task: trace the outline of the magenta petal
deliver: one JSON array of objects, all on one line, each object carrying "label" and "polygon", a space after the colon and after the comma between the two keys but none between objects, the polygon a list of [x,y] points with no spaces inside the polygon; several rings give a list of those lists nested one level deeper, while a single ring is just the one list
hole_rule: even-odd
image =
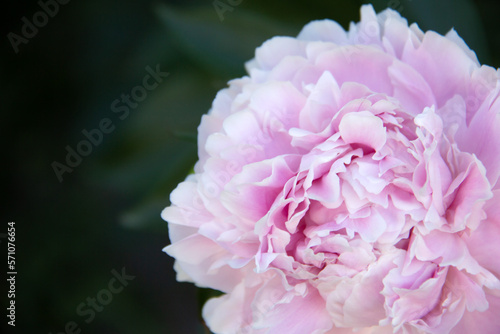
[{"label": "magenta petal", "polygon": [[486,297],[488,304],[488,309],[484,311],[465,312],[461,320],[453,329],[449,334],[489,333],[493,334],[497,333],[500,326],[500,317],[498,316],[500,313],[500,295],[487,292]]},{"label": "magenta petal", "polygon": [[364,5],[359,23],[351,23],[348,32],[331,20],[314,21],[305,26],[298,37],[274,37],[256,50],[255,58],[246,63],[248,76],[233,80],[217,94],[209,114],[204,116],[198,129],[198,160],[191,175],[170,194],[171,205],[161,213],[168,222],[171,245],[163,249],[174,258],[178,280],[222,291],[225,295],[207,301],[202,316],[213,333],[295,334],[394,334],[499,333],[500,291],[500,201],[500,72],[488,66],[480,66],[475,55],[453,29],[445,37],[409,23],[391,8],[377,14],[371,5]]},{"label": "magenta petal", "polygon": [[372,148],[378,150],[386,143],[386,132],[381,119],[368,112],[362,111],[357,113],[350,113],[345,115],[342,119],[339,125],[339,131],[342,138],[347,144],[362,144]]}]

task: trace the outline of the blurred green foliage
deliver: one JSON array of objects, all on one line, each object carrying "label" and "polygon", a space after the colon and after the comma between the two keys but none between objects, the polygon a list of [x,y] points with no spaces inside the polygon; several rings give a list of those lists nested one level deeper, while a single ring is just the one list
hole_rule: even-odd
[{"label": "blurred green foliage", "polygon": [[[17,330],[23,332],[60,333],[69,321],[76,321],[84,333],[204,333],[205,329],[199,320],[199,307],[212,293],[204,290],[197,292],[193,285],[176,283],[172,260],[160,251],[168,243],[167,224],[159,218],[161,210],[169,204],[168,195],[196,163],[196,130],[202,114],[207,112],[216,93],[232,78],[244,75],[244,63],[253,57],[254,49],[267,39],[276,35],[296,36],[304,24],[315,19],[331,18],[346,27],[350,21],[358,21],[361,1],[343,0],[283,1],[245,0],[223,13],[223,21],[211,1],[73,1],[59,7],[59,12],[15,53],[6,37],[0,63],[2,114],[1,128],[3,150],[2,179],[4,202],[0,231],[5,232],[7,220],[17,221]],[[422,28],[445,33],[453,26],[471,47],[478,52],[480,61],[498,67],[500,63],[500,42],[496,17],[500,5],[493,1],[429,1],[372,1],[377,10],[391,6],[412,22],[417,21]],[[85,137],[81,131],[96,129],[103,118],[109,118],[115,127],[72,172],[63,174],[63,182],[59,182],[51,165],[55,161],[64,163],[67,145],[75,149]],[[87,324],[76,310],[77,306],[107,287],[112,269],[119,270],[123,267],[136,278]],[[122,119],[113,111],[112,102],[143,84],[147,66],[158,67],[170,74]],[[21,1],[11,5],[6,14],[4,37],[10,32],[21,33],[23,15],[30,19],[40,8],[36,1]],[[3,332],[15,332],[2,321]],[[1,307],[5,309],[7,301],[2,297]]]}]

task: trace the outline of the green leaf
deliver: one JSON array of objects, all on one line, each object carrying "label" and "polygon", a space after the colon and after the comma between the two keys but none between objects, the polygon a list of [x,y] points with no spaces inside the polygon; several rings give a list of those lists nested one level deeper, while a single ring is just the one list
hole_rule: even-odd
[{"label": "green leaf", "polygon": [[174,131],[173,134],[175,137],[181,140],[192,143],[197,143],[197,133],[192,132],[178,131]]},{"label": "green leaf", "polygon": [[244,8],[238,7],[231,11],[225,13],[224,21],[221,21],[217,12],[213,7],[202,7],[186,10],[179,10],[161,3],[156,9],[157,14],[167,26],[172,35],[176,37],[181,46],[193,61],[210,70],[232,76],[240,76],[244,74],[244,63],[254,57],[255,49],[268,39],[278,35],[295,35],[299,32],[283,24],[278,23],[260,15],[246,11]]},{"label": "green leaf", "polygon": [[[92,173],[85,174],[98,183],[120,191],[135,194],[138,200],[144,203],[144,198],[163,198],[163,206],[168,205],[168,195],[178,183],[184,179],[197,160],[195,134],[202,114],[209,110],[210,104],[215,95],[211,88],[207,89],[207,81],[206,76],[182,69],[174,69],[168,79],[148,96],[146,100],[140,103],[138,108],[130,111],[130,115],[125,119],[121,120],[114,115],[116,130],[103,141],[102,149],[90,163],[94,163],[91,169]],[[189,142],[175,138],[175,132],[192,134]],[[134,226],[137,222],[135,214],[125,219],[127,226]]]},{"label": "green leaf", "polygon": [[148,200],[127,211],[121,215],[119,220],[123,227],[134,229],[142,229],[146,228],[161,232],[166,232],[166,222],[161,219],[160,214],[163,209],[168,205],[168,201],[166,197],[164,198],[156,198]]}]

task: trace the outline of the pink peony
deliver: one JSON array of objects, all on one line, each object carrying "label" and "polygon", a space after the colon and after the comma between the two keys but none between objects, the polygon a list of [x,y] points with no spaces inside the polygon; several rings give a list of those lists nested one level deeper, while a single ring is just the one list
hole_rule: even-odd
[{"label": "pink peony", "polygon": [[361,21],[346,32],[335,22],[328,20],[310,22],[297,37],[274,37],[256,50],[255,58],[247,64],[248,76],[231,81],[228,88],[219,92],[208,115],[204,116],[198,131],[199,159],[194,172],[171,193],[171,205],[161,215],[168,222],[171,243],[164,251],[176,259],[177,279],[220,290],[226,294],[209,300],[203,308],[203,318],[214,333],[315,333],[500,333],[500,74],[493,68],[480,65],[475,55],[453,29],[445,37],[431,31],[425,33],[390,9],[377,15],[370,5],[361,8]]}]

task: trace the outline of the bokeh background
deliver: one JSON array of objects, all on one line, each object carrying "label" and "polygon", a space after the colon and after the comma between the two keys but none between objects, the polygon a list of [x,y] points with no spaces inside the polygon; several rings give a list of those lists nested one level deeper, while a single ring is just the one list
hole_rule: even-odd
[{"label": "bokeh background", "polygon": [[[66,333],[65,326],[73,320],[82,333],[130,334],[145,333],[207,333],[200,319],[200,306],[210,292],[197,290],[194,285],[176,282],[172,259],[160,251],[169,243],[167,225],[160,217],[161,210],[169,204],[168,194],[187,174],[196,161],[196,130],[202,114],[207,112],[217,91],[225,86],[229,79],[245,75],[244,62],[252,58],[256,47],[274,35],[296,36],[304,24],[315,19],[332,18],[347,28],[350,21],[359,21],[360,0],[269,1],[259,0],[142,1],[132,0],[69,1],[31,38],[14,50],[8,37],[10,31],[22,37],[23,16],[33,23],[33,15],[41,10],[40,2],[7,0],[2,7],[3,42],[0,61],[1,151],[1,195],[0,246],[2,333]],[[453,27],[477,53],[481,63],[500,67],[500,25],[497,17],[500,9],[498,0],[371,1],[377,10],[392,7],[422,28],[444,33]],[[73,150],[85,137],[81,131],[96,129],[104,118],[109,118],[114,126],[71,173],[65,172],[60,183],[52,166],[54,161],[65,164],[68,144]],[[16,221],[16,328],[7,326],[6,309],[8,301],[6,296],[7,246],[5,235],[8,221]],[[122,271],[136,277],[87,323],[76,307],[107,289],[113,270]],[[124,112],[113,113],[112,103],[143,83],[147,66],[170,74],[125,116]]]}]

